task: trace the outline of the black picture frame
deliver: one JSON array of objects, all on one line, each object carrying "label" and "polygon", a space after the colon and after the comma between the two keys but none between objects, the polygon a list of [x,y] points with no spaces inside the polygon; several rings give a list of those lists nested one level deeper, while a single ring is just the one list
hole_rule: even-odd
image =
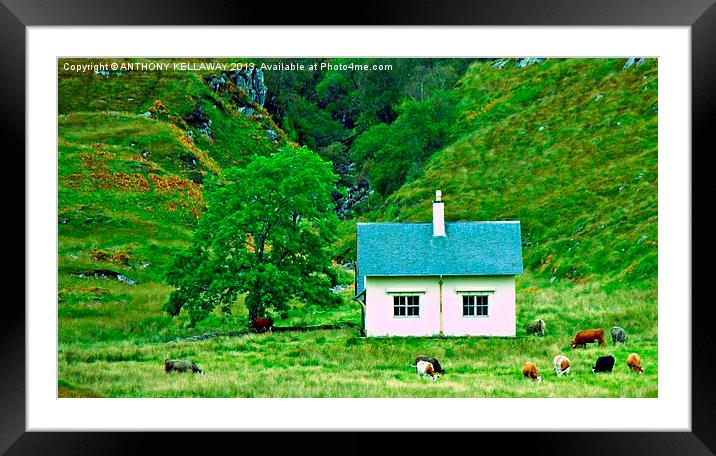
[{"label": "black picture frame", "polygon": [[[50,1],[32,0],[0,0],[0,41],[2,45],[0,80],[4,101],[0,103],[5,150],[21,157],[25,148],[25,84],[26,26],[191,25],[425,25],[680,26],[691,27],[692,99],[692,151],[682,151],[692,157],[692,208],[698,201],[711,208],[712,180],[697,178],[698,173],[708,172],[708,167],[693,167],[694,159],[710,152],[716,97],[716,7],[713,0],[670,1],[666,0],[590,0],[574,1],[542,0],[455,0],[448,2],[417,0],[405,4],[368,1],[345,4],[345,8],[330,8],[295,1],[277,8],[266,4],[223,0],[195,2],[176,0],[132,0],[108,2],[95,0]],[[316,452],[364,453],[376,444],[371,437],[359,432],[314,435],[238,436],[232,433],[182,435],[180,444],[166,443],[171,433],[137,432],[25,432],[25,321],[24,306],[3,305],[0,336],[0,453],[9,455],[70,454],[140,454],[164,447],[165,451],[206,452],[212,447],[227,445],[231,451],[296,451],[301,448]],[[716,358],[711,354],[710,299],[697,300],[685,290],[684,306],[691,299],[692,333],[692,411],[691,432],[517,432],[513,433],[487,432],[479,437],[480,447],[537,454],[652,454],[707,455],[716,452],[716,395],[714,385]],[[412,432],[381,439],[381,449],[418,452],[417,441],[440,443],[426,451],[444,452],[465,439],[473,440],[468,434],[417,438]],[[619,410],[586,410],[584,419],[575,414],[575,419],[601,420],[608,427],[609,413],[629,413],[625,406]],[[691,283],[706,283],[708,270],[693,263]],[[706,258],[713,248],[705,245],[699,251],[699,257]],[[426,414],[426,420],[439,420],[439,409]],[[27,246],[27,227],[23,222],[23,238]],[[24,159],[18,173],[24,176]],[[539,406],[532,412],[539,420]],[[695,182],[704,186],[697,192]]]}]

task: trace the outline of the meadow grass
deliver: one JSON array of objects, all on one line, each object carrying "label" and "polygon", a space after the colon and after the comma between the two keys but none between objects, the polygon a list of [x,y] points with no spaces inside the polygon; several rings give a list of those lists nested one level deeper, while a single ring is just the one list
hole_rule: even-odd
[{"label": "meadow grass", "polygon": [[[245,328],[240,305],[231,319],[211,318],[201,330],[182,328],[181,320],[162,316],[158,309],[167,291],[158,289],[156,284],[137,285],[130,292],[117,285],[105,287],[125,298],[100,298],[97,308],[124,299],[125,310],[105,320],[88,309],[85,314],[60,313],[61,342],[58,353],[61,397],[508,397],[658,397],[656,291],[648,289],[605,291],[596,284],[559,286],[533,291],[528,283],[518,286],[518,325],[516,337],[405,337],[359,338],[357,328],[221,336],[193,342],[181,341],[171,338],[210,329],[220,333]],[[361,318],[356,305],[348,303],[332,309],[291,309],[289,319],[276,321],[278,326],[355,323]],[[437,357],[447,372],[436,383],[419,377],[412,365],[417,354]],[[577,329],[604,328],[609,342],[603,348],[591,343],[586,349],[571,349],[570,342]],[[203,375],[163,373],[164,358],[192,358],[205,371]],[[598,356],[611,353],[617,358],[614,373],[594,374],[590,370]],[[572,373],[559,379],[552,370],[552,357],[564,353],[571,359]],[[538,384],[522,377],[520,368],[525,361],[535,361],[544,381]],[[626,366],[626,356],[632,352],[638,352],[646,369],[644,375],[633,374]],[[545,336],[527,335],[524,326],[535,317],[547,321]],[[628,330],[625,345],[612,345],[608,333],[613,324]]]}]

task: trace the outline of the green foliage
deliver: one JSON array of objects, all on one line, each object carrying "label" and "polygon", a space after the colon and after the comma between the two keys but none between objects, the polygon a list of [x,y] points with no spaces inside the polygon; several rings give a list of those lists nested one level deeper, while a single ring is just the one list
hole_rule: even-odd
[{"label": "green foliage", "polygon": [[332,119],[326,111],[319,109],[316,105],[309,102],[297,95],[292,98],[290,106],[287,110],[285,119],[282,126],[284,130],[292,140],[313,150],[319,150],[327,146],[336,140],[341,139],[347,135],[344,129],[340,123]]},{"label": "green foliage", "polygon": [[398,107],[399,115],[391,125],[382,124],[376,125],[358,137],[351,149],[351,157],[360,166],[367,170],[372,187],[383,196],[393,193],[410,178],[415,179],[421,174],[423,164],[433,152],[445,146],[451,138],[457,114],[454,95],[450,92],[437,92],[428,98],[417,101],[406,100]]},{"label": "green foliage", "polygon": [[337,282],[335,272],[331,266],[330,245],[337,221],[331,198],[336,179],[329,164],[308,149],[302,148],[297,150],[284,149],[270,157],[255,157],[245,168],[233,168],[226,171],[226,182],[207,196],[209,208],[202,217],[191,248],[175,257],[166,277],[168,282],[177,288],[170,296],[164,310],[177,316],[181,308],[186,309],[193,323],[204,318],[216,307],[227,312],[239,293],[247,293],[246,302],[250,319],[264,316],[268,310],[285,310],[290,299],[295,298],[311,304],[334,303],[338,298],[328,289]]}]

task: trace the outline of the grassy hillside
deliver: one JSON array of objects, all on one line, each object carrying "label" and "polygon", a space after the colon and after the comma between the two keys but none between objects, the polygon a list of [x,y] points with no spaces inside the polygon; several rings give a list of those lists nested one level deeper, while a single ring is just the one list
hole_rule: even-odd
[{"label": "grassy hillside", "polygon": [[[212,90],[205,79],[210,74],[192,71],[114,71],[103,73],[65,71],[64,63],[82,63],[72,60],[59,61],[58,146],[58,236],[60,341],[130,337],[140,334],[160,338],[183,332],[182,326],[158,311],[169,290],[162,279],[166,264],[176,250],[189,245],[193,229],[206,206],[203,195],[206,184],[220,178],[225,168],[247,162],[254,154],[265,155],[286,144],[286,138],[263,108],[249,99],[236,84],[227,83],[217,91]],[[124,276],[140,285],[116,281],[108,272]],[[244,105],[255,109],[249,117],[238,110]],[[268,129],[276,133],[275,142],[268,134]],[[99,271],[99,278],[86,279]],[[92,324],[75,324],[84,321]]]},{"label": "grassy hillside", "polygon": [[389,197],[381,209],[364,219],[380,221],[431,221],[431,204],[435,189],[441,189],[446,203],[446,219],[451,220],[521,220],[525,267],[542,280],[596,281],[627,283],[654,283],[657,272],[657,63],[655,59],[624,69],[625,59],[549,59],[520,69],[510,62],[503,65],[487,62],[474,63],[459,84],[463,127],[469,131],[448,147],[434,154],[425,167],[422,175]]}]

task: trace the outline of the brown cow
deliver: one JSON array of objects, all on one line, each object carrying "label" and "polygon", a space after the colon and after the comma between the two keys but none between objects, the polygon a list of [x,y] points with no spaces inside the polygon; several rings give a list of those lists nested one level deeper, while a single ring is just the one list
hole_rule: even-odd
[{"label": "brown cow", "polygon": [[576,348],[581,346],[586,348],[586,343],[598,342],[600,346],[605,346],[604,335],[604,329],[590,329],[588,330],[579,331],[575,336],[571,343],[572,348]]},{"label": "brown cow", "polygon": [[628,366],[631,370],[640,374],[643,374],[643,367],[641,366],[640,359],[639,355],[635,353],[631,353],[628,357],[627,360],[627,364]]},{"label": "brown cow", "polygon": [[541,376],[538,375],[536,364],[532,362],[525,362],[522,368],[522,373],[524,377],[527,377],[538,382],[541,382]]},{"label": "brown cow", "polygon": [[273,320],[269,317],[264,318],[258,318],[252,321],[251,320],[251,325],[254,330],[259,333],[270,331],[272,330]]}]

